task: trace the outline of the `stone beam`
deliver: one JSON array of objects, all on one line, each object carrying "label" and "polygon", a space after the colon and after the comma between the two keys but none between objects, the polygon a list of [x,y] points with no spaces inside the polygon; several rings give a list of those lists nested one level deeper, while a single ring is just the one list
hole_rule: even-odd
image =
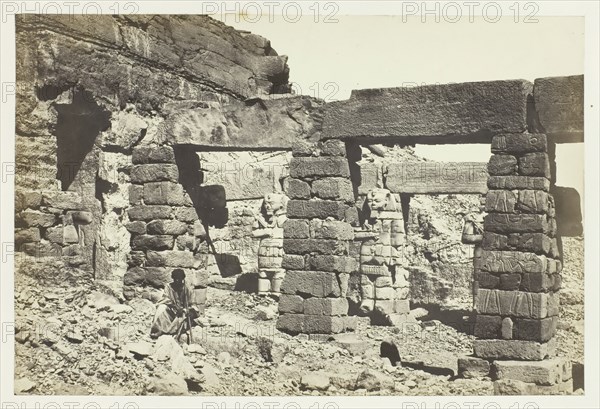
[{"label": "stone beam", "polygon": [[394,193],[433,194],[484,193],[488,191],[487,182],[488,176],[487,163],[471,162],[402,162],[387,165],[386,187]]},{"label": "stone beam", "polygon": [[322,138],[350,138],[363,137],[373,139],[394,138],[399,142],[405,140],[414,143],[427,143],[433,139],[437,143],[458,138],[462,142],[477,141],[490,141],[492,135],[507,132],[521,133],[527,129],[528,102],[530,102],[533,84],[524,80],[509,80],[396,88],[354,90],[349,100],[326,104]]}]

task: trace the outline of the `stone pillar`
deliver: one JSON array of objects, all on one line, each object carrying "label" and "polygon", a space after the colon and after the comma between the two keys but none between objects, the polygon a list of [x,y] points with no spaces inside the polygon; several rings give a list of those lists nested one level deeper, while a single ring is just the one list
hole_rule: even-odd
[{"label": "stone pillar", "polygon": [[351,223],[356,222],[358,217],[346,153],[345,144],[337,139],[313,145],[301,143],[294,147],[293,158],[290,163],[290,178],[286,192],[289,198],[287,213],[288,219],[284,225],[284,253],[283,266],[287,271],[281,287],[277,328],[288,333],[325,334],[339,333],[356,327],[356,317],[348,317],[348,303],[346,295],[350,273],[357,272],[358,264],[355,258],[349,256],[349,246],[355,235]]},{"label": "stone pillar", "polygon": [[508,134],[495,136],[492,142],[492,156],[488,164],[489,175],[486,208],[480,267],[476,277],[478,289],[475,298],[476,319],[475,328],[474,355],[491,363],[491,374],[496,381],[496,393],[513,393],[515,388],[523,394],[556,393],[572,388],[570,362],[556,357],[553,338],[556,333],[559,310],[558,290],[561,284],[560,274],[562,267],[557,241],[554,202],[549,190],[551,177],[547,137],[542,134]]},{"label": "stone pillar", "polygon": [[140,296],[152,299],[156,296],[156,291],[171,282],[171,273],[174,268],[182,268],[186,274],[186,282],[193,290],[193,304],[203,311],[206,298],[208,273],[203,264],[203,258],[198,250],[204,237],[205,232],[189,194],[179,182],[179,173],[173,150],[170,146],[140,146],[133,149],[131,175],[129,221],[126,227],[131,234],[131,251],[128,258],[129,268],[124,278],[124,294],[126,298]]}]

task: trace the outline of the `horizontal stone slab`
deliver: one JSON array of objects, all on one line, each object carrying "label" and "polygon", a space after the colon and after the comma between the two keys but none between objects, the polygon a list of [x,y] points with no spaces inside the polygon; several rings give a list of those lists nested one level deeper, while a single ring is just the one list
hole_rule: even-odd
[{"label": "horizontal stone slab", "polygon": [[522,361],[510,360],[506,361],[502,360],[494,361],[493,366],[496,379],[510,379],[538,385],[554,385],[572,379],[572,368],[571,361],[565,358],[557,357],[540,361]]},{"label": "horizontal stone slab", "polygon": [[550,180],[544,177],[530,176],[489,176],[487,183],[489,189],[500,189],[515,190],[520,189],[541,190],[548,191],[550,187]]},{"label": "horizontal stone slab", "polygon": [[547,260],[546,256],[532,253],[526,253],[518,251],[505,251],[483,250],[481,254],[481,262],[480,266],[481,270],[493,273],[539,273],[547,271]]},{"label": "horizontal stone slab", "polygon": [[290,177],[295,178],[333,177],[349,177],[350,175],[348,161],[346,158],[338,157],[294,157],[290,162],[289,167]]},{"label": "horizontal stone slab", "polygon": [[555,142],[584,142],[584,75],[573,76],[540,78],[535,80],[533,91],[535,105],[540,131],[548,134]]},{"label": "horizontal stone slab", "polygon": [[169,250],[165,251],[147,251],[147,265],[157,267],[172,267],[191,268],[195,266],[199,260],[196,260],[193,253],[188,251]]},{"label": "horizontal stone slab", "polygon": [[332,334],[344,332],[348,330],[353,330],[356,326],[356,317],[327,316],[302,314],[283,314],[278,318],[276,326],[278,330],[293,334],[303,333],[310,334]]},{"label": "horizontal stone slab", "polygon": [[458,358],[458,373],[459,377],[466,378],[478,378],[485,377],[489,376],[490,372],[490,364],[487,360],[475,357],[467,357],[463,358]]},{"label": "horizontal stone slab", "polygon": [[304,313],[311,315],[338,316],[346,316],[348,313],[349,304],[347,298],[322,298],[312,297],[314,298],[309,298],[304,301]]},{"label": "horizontal stone slab", "polygon": [[302,271],[296,271],[292,270],[287,272],[281,286],[281,292],[285,294],[318,297],[330,297],[328,296],[338,297],[342,294],[336,274],[328,272]]},{"label": "horizontal stone slab", "polygon": [[316,197],[323,199],[343,201],[347,203],[353,204],[355,200],[352,183],[349,178],[330,177],[318,180],[315,180],[312,184],[312,194]]},{"label": "horizontal stone slab", "polygon": [[314,218],[325,219],[329,217],[332,217],[338,220],[342,220],[346,218],[346,213],[350,206],[338,201],[322,200],[299,200],[293,199],[288,202],[287,209],[287,215],[291,218],[310,219]]},{"label": "horizontal stone slab", "polygon": [[56,215],[49,213],[43,213],[38,211],[30,210],[26,210],[16,215],[15,220],[15,227],[40,227],[44,228],[52,226],[56,223]]},{"label": "horizontal stone slab", "polygon": [[172,147],[168,146],[135,146],[132,151],[132,163],[135,164],[160,163],[175,163],[175,157],[174,152]]},{"label": "horizontal stone slab", "polygon": [[[555,336],[557,331],[558,319],[557,315],[543,319],[514,319],[513,339],[517,339],[540,342],[547,342]],[[558,307],[558,302],[554,304]]]},{"label": "horizontal stone slab", "polygon": [[503,154],[522,154],[532,152],[547,152],[548,147],[546,135],[537,133],[519,133],[517,134],[503,134],[494,136],[492,139],[491,149],[492,153]]},{"label": "horizontal stone slab", "polygon": [[147,224],[146,229],[149,234],[166,235],[178,235],[185,234],[188,230],[188,226],[186,223],[176,220],[155,220]]},{"label": "horizontal stone slab", "polygon": [[358,262],[355,258],[344,256],[322,255],[315,255],[308,258],[307,267],[313,270],[340,273],[350,273],[357,272],[359,267]]},{"label": "horizontal stone slab", "polygon": [[550,223],[546,215],[542,214],[512,214],[490,213],[484,217],[484,230],[487,231],[499,233],[525,233],[529,232],[534,233],[548,233],[551,229]]},{"label": "horizontal stone slab", "polygon": [[487,181],[488,177],[487,164],[482,162],[400,162],[387,165],[386,187],[394,193],[434,194],[457,193],[487,193]]},{"label": "horizontal stone slab", "polygon": [[[131,208],[127,210],[130,220],[140,220],[145,221],[157,219],[170,219],[173,212],[171,206],[159,205],[138,205]],[[193,211],[195,209],[189,208]]]},{"label": "horizontal stone slab", "polygon": [[143,193],[144,203],[148,205],[164,205],[187,206],[192,206],[193,204],[188,194],[184,191],[183,186],[178,183],[170,182],[152,182],[144,184]]},{"label": "horizontal stone slab", "polygon": [[278,304],[278,310],[280,314],[292,313],[293,314],[302,314],[304,311],[304,300],[300,295],[281,294]]},{"label": "horizontal stone slab", "polygon": [[349,240],[354,240],[354,232],[353,228],[349,223],[344,221],[326,220],[313,219],[310,223],[310,237],[318,239],[326,239]]},{"label": "horizontal stone slab", "polygon": [[574,391],[573,379],[553,385],[537,385],[533,383],[528,383],[516,380],[509,379],[495,380],[493,384],[494,388],[494,395],[527,395],[531,396],[544,395],[572,395]]},{"label": "horizontal stone slab", "polygon": [[455,136],[461,136],[468,138],[486,137],[503,132],[521,133],[527,129],[527,98],[532,92],[533,84],[523,80],[510,80],[506,81],[495,81],[394,88],[356,90],[352,92],[350,99],[326,104],[323,125],[323,139],[336,138],[362,137],[379,138],[411,138],[418,143],[433,137],[449,138]]},{"label": "horizontal stone slab", "polygon": [[132,168],[130,177],[132,183],[141,183],[165,181],[177,182],[178,180],[179,174],[177,166],[173,164],[143,164],[139,165],[134,165]]},{"label": "horizontal stone slab", "polygon": [[288,179],[287,189],[285,191],[287,195],[290,199],[310,199],[311,195],[311,186],[307,182],[297,179]]},{"label": "horizontal stone slab", "polygon": [[551,305],[552,300],[547,293],[533,293],[517,291],[509,291],[485,289],[480,288],[475,297],[475,308],[478,314],[505,316],[524,318],[542,319],[547,317],[554,307]]},{"label": "horizontal stone slab", "polygon": [[349,242],[347,241],[316,239],[290,239],[284,238],[283,245],[284,253],[289,254],[308,254],[312,253],[317,254],[343,255],[347,255],[349,250]]},{"label": "horizontal stone slab", "polygon": [[473,340],[473,347],[474,355],[484,359],[502,359],[539,361],[556,354],[556,340],[551,340],[545,343],[541,343],[533,341],[513,340],[487,339],[483,340]]},{"label": "horizontal stone slab", "polygon": [[169,235],[152,235],[142,234],[134,237],[131,241],[131,246],[133,250],[169,250],[173,249],[174,237]]}]

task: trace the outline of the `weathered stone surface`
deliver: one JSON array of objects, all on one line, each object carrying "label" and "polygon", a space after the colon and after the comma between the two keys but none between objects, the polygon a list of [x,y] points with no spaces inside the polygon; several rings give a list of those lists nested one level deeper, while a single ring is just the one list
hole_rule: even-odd
[{"label": "weathered stone surface", "polygon": [[350,179],[340,178],[334,178],[333,177],[316,180],[312,183],[312,192],[314,196],[322,199],[339,200],[353,204],[355,199],[354,196],[352,183]]},{"label": "weathered stone surface", "polygon": [[316,297],[330,297],[328,296],[339,297],[341,294],[340,286],[337,279],[336,274],[327,272],[300,271],[288,270],[281,286],[281,291],[283,294],[311,296]]},{"label": "weathered stone surface", "polygon": [[158,182],[163,181],[168,181],[177,182],[178,180],[179,174],[177,166],[173,164],[142,164],[140,165],[133,165],[131,173],[131,182],[136,183]]},{"label": "weathered stone surface", "polygon": [[502,321],[502,317],[494,315],[489,315],[477,314],[476,319],[474,330],[474,335],[479,338],[490,338],[495,339],[500,337],[501,333]]},{"label": "weathered stone surface", "polygon": [[497,276],[489,273],[490,272],[484,272],[480,271],[475,273],[475,281],[477,281],[479,288],[493,289],[498,287],[501,279]]},{"label": "weathered stone surface", "polygon": [[304,269],[305,265],[305,259],[303,255],[284,254],[282,262],[282,268],[289,270],[300,270]]},{"label": "weathered stone surface", "polygon": [[289,200],[287,208],[287,213],[288,217],[293,218],[310,219],[314,218],[325,219],[329,217],[332,217],[338,220],[344,220],[348,206],[341,202],[325,200]]},{"label": "weathered stone surface", "polygon": [[540,361],[531,362],[523,361],[493,361],[496,379],[511,379],[538,385],[554,385],[571,379],[572,375],[571,362],[564,358],[553,358]]},{"label": "weathered stone surface", "polygon": [[507,317],[506,317],[502,319],[501,334],[502,339],[511,340],[513,337],[514,324],[511,318]]},{"label": "weathered stone surface", "polygon": [[490,175],[498,176],[513,175],[517,173],[518,166],[516,157],[511,155],[504,155],[496,154],[491,156],[489,163],[487,168]]},{"label": "weathered stone surface", "polygon": [[529,232],[536,233],[536,232],[545,233],[549,231],[550,227],[547,217],[543,214],[510,214],[490,213],[484,217],[484,230],[499,233],[525,233]]},{"label": "weathered stone surface", "polygon": [[540,342],[545,342],[550,340],[557,332],[558,316],[554,316],[543,319],[514,319],[514,325],[513,338],[516,339]]},{"label": "weathered stone surface", "polygon": [[308,183],[298,179],[290,179],[288,182],[286,193],[290,199],[309,199],[311,196],[311,188]]},{"label": "weathered stone surface", "polygon": [[[199,217],[195,208],[191,207],[177,207],[174,212],[175,218],[180,221],[188,223],[193,222],[199,220]],[[169,218],[168,216],[163,218]]]},{"label": "weathered stone surface", "polygon": [[23,252],[28,255],[35,257],[60,257],[62,254],[62,250],[61,246],[55,243],[41,242],[37,242],[35,243],[26,243],[22,244],[18,250]]},{"label": "weathered stone surface", "polygon": [[540,190],[521,190],[518,194],[517,210],[518,209],[525,212],[536,213],[547,213],[550,208],[550,199],[548,193]]},{"label": "weathered stone surface", "polygon": [[488,359],[500,359],[527,360],[539,361],[551,356],[554,356],[556,352],[556,342],[553,340],[545,343],[541,343],[533,341],[513,340],[488,339],[486,340],[474,340],[473,345],[474,355],[481,358]]},{"label": "weathered stone surface", "polygon": [[296,295],[282,294],[281,293],[278,305],[278,310],[280,314],[292,313],[295,314],[302,314],[304,311],[304,299],[300,296]]},{"label": "weathered stone surface", "polygon": [[532,91],[532,83],[520,80],[512,80],[412,87],[357,90],[353,91],[349,100],[327,104],[323,126],[323,138],[372,137],[412,137],[417,138],[434,137],[471,136],[474,140],[479,136],[505,132],[520,133],[527,129],[527,97]]},{"label": "weathered stone surface", "polygon": [[[548,317],[549,299],[548,293],[532,293],[516,291],[508,291],[484,289],[479,289],[475,298],[475,307],[478,314],[483,314],[496,315],[526,318],[542,319]],[[522,340],[527,338],[518,338]]]},{"label": "weathered stone surface", "polygon": [[387,166],[386,187],[394,193],[434,194],[455,193],[484,193],[488,190],[487,185],[488,174],[486,163],[476,162],[431,162],[405,162],[391,163]]},{"label": "weathered stone surface", "polygon": [[347,241],[312,239],[288,239],[284,239],[283,247],[285,254],[305,254],[312,253],[319,254],[342,255],[348,254],[349,244]]},{"label": "weathered stone surface", "polygon": [[489,376],[490,372],[490,363],[486,360],[480,358],[474,357],[467,357],[463,358],[458,358],[458,376],[465,378],[479,378]]},{"label": "weathered stone surface", "polygon": [[333,272],[340,273],[352,273],[358,271],[358,262],[354,257],[326,255],[315,255],[308,258],[307,267],[312,270]]},{"label": "weathered stone surface", "polygon": [[18,227],[49,227],[55,224],[56,220],[56,216],[54,214],[44,213],[38,211],[30,210],[26,210],[16,215],[15,226]]},{"label": "weathered stone surface", "polygon": [[548,154],[543,152],[538,152],[534,153],[529,153],[522,156],[518,158],[519,166],[519,174],[526,176],[540,176],[550,178],[550,164]]},{"label": "weathered stone surface", "polygon": [[490,176],[487,181],[487,185],[489,189],[499,189],[514,190],[518,189],[541,190],[548,191],[550,187],[550,180],[544,177],[528,176]]},{"label": "weathered stone surface", "polygon": [[147,206],[135,206],[127,210],[130,220],[141,220],[145,221],[157,219],[170,219],[172,215],[172,209],[170,206],[158,205],[151,205]]},{"label": "weathered stone surface", "polygon": [[23,229],[15,230],[14,242],[17,249],[24,243],[29,242],[39,242],[41,239],[40,232],[39,228],[29,228]]},{"label": "weathered stone surface", "polygon": [[42,197],[42,204],[46,206],[64,210],[80,210],[84,208],[82,202],[82,196],[76,192],[62,191],[57,192],[43,192]]},{"label": "weathered stone surface", "polygon": [[583,233],[581,202],[579,192],[573,188],[553,186],[551,192],[555,202],[557,226],[559,235],[564,237],[581,236]]},{"label": "weathered stone surface", "polygon": [[520,133],[518,134],[503,134],[495,136],[492,139],[491,149],[493,153],[500,154],[520,154],[532,152],[547,152],[548,147],[546,134],[538,134]]},{"label": "weathered stone surface", "polygon": [[164,235],[136,235],[132,240],[132,249],[137,250],[169,250],[173,248],[174,240],[174,236]]},{"label": "weathered stone surface", "polygon": [[321,372],[313,372],[302,376],[300,382],[300,387],[304,390],[309,390],[324,391],[328,389],[330,385],[330,378],[325,374]]},{"label": "weathered stone surface", "polygon": [[304,314],[315,315],[338,316],[346,316],[348,312],[348,300],[345,298],[321,298],[313,297],[305,300],[304,305]]},{"label": "weathered stone surface", "polygon": [[517,203],[517,197],[512,191],[506,190],[491,190],[487,192],[486,198],[486,202],[485,211],[488,212],[512,213],[515,211],[515,207]]},{"label": "weathered stone surface", "polygon": [[175,163],[175,157],[174,152],[172,147],[168,146],[151,146],[143,145],[135,147],[132,151],[132,163],[135,164],[160,163]]},{"label": "weathered stone surface", "polygon": [[557,142],[583,142],[584,138],[584,78],[582,74],[577,76],[537,78],[534,82],[533,95],[541,132],[548,134]]},{"label": "weathered stone surface", "polygon": [[317,239],[354,240],[354,231],[352,227],[349,223],[343,221],[325,220],[313,219],[310,223],[310,237]]},{"label": "weathered stone surface", "polygon": [[535,273],[547,271],[547,260],[546,256],[532,253],[525,253],[517,251],[506,251],[482,250],[480,270],[495,273]]},{"label": "weathered stone surface", "polygon": [[306,315],[305,313],[303,324],[303,332],[310,334],[332,334],[344,332],[352,321],[348,319],[350,317],[314,315]]},{"label": "weathered stone surface", "polygon": [[310,235],[309,230],[309,226],[308,221],[304,220],[296,219],[287,219],[283,226],[284,236],[285,238],[298,239],[308,238]]},{"label": "weathered stone surface", "polygon": [[30,191],[18,191],[19,186],[15,186],[15,211],[19,212],[26,209],[30,209],[34,210],[39,208],[42,202],[42,195],[40,192]]},{"label": "weathered stone surface", "polygon": [[513,273],[509,274],[500,274],[500,282],[498,286],[499,289],[512,291],[515,290],[519,290],[520,286],[521,280],[522,275],[518,273]]},{"label": "weathered stone surface", "polygon": [[540,233],[517,233],[513,234],[510,234],[508,238],[508,245],[512,248],[520,251],[547,254],[549,254],[551,246],[551,239],[546,234]]},{"label": "weathered stone surface", "polygon": [[361,183],[358,188],[358,192],[360,195],[364,195],[368,193],[371,189],[381,186],[381,176],[380,178],[382,172],[380,164],[369,162],[359,163],[360,169],[360,179]]},{"label": "weathered stone surface", "polygon": [[163,235],[179,235],[183,234],[187,232],[188,228],[187,224],[176,220],[155,220],[147,224],[147,230],[148,234]]},{"label": "weathered stone surface", "polygon": [[574,390],[573,379],[553,385],[538,385],[510,379],[502,379],[494,382],[494,395],[528,395],[532,396],[543,395],[571,395]]},{"label": "weathered stone surface", "polygon": [[327,140],[319,143],[318,145],[320,149],[321,155],[326,156],[339,156],[346,157],[346,146],[344,142],[340,140]]},{"label": "weathered stone surface", "polygon": [[348,161],[346,158],[336,157],[294,157],[290,162],[290,176],[293,178],[303,178],[326,177],[350,177]]},{"label": "weathered stone surface", "polygon": [[191,206],[192,204],[191,200],[183,190],[183,186],[177,183],[169,182],[152,182],[144,184],[143,193],[144,203],[147,205],[168,205],[183,206],[187,205]]},{"label": "weathered stone surface", "polygon": [[147,265],[157,267],[166,267],[164,266],[174,267],[189,268],[194,267],[196,262],[193,253],[186,251],[169,250],[167,251],[147,251]]},{"label": "weathered stone surface", "polygon": [[483,235],[482,243],[481,245],[483,250],[509,250],[508,241],[508,236],[495,233],[487,231],[485,231]]},{"label": "weathered stone surface", "polygon": [[555,289],[556,281],[557,274],[549,274],[545,272],[535,273],[523,274],[521,279],[520,290],[524,291],[533,292],[546,292],[552,289]]},{"label": "weathered stone surface", "polygon": [[129,201],[130,205],[139,205],[143,204],[143,185],[135,185],[133,184],[129,186]]}]

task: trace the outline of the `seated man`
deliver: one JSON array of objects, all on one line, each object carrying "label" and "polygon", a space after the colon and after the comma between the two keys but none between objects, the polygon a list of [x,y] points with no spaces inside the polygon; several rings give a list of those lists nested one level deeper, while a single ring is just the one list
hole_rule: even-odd
[{"label": "seated man", "polygon": [[194,307],[190,308],[191,290],[185,283],[185,272],[181,269],[174,269],[171,274],[173,282],[165,286],[164,294],[162,299],[158,303],[150,334],[153,339],[165,334],[175,335],[187,319],[189,313],[191,321],[199,316]]}]

